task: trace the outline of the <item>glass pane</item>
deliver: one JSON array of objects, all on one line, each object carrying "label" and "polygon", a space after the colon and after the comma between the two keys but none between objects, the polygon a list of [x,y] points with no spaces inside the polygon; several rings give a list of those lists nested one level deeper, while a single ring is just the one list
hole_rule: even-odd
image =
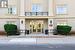
[{"label": "glass pane", "polygon": [[33,4],[32,7],[32,12],[42,12],[42,8],[41,8],[40,4]]},{"label": "glass pane", "polygon": [[67,14],[67,6],[65,5],[58,5],[56,8],[56,14]]},{"label": "glass pane", "polygon": [[16,14],[16,7],[12,7],[12,14]]},{"label": "glass pane", "polygon": [[36,29],[34,25],[33,26],[33,32],[36,32]]},{"label": "glass pane", "polygon": [[8,8],[8,12],[9,14],[13,14],[13,15],[17,14],[17,12],[16,7],[12,6]]},{"label": "glass pane", "polygon": [[41,29],[37,29],[37,32],[41,32]]},{"label": "glass pane", "polygon": [[37,12],[36,5],[34,3],[32,6],[32,12]]},{"label": "glass pane", "polygon": [[38,29],[37,27],[37,32],[41,32],[41,24],[39,24],[41,23],[37,24]]}]

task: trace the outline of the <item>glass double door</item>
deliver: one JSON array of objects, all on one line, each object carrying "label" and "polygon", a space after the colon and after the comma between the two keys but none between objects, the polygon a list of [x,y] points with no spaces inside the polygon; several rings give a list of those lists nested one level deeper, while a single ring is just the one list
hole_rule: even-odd
[{"label": "glass double door", "polygon": [[43,33],[43,21],[33,20],[34,21],[30,21],[30,33]]}]

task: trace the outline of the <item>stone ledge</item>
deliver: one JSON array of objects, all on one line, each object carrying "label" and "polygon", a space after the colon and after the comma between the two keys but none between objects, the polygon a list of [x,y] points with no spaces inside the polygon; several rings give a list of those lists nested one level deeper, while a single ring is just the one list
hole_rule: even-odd
[{"label": "stone ledge", "polygon": [[0,31],[0,35],[7,35],[5,31]]}]

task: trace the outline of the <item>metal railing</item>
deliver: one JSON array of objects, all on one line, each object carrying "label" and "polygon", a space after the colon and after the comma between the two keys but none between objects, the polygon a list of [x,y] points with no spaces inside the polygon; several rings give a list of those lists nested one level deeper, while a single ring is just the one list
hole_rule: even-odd
[{"label": "metal railing", "polygon": [[25,16],[48,16],[48,12],[25,12]]}]

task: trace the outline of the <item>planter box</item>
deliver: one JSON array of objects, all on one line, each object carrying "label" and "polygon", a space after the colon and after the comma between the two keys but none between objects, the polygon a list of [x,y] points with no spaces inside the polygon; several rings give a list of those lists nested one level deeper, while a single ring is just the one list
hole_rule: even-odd
[{"label": "planter box", "polygon": [[0,35],[6,35],[8,34],[4,31],[0,31]]},{"label": "planter box", "polygon": [[70,26],[58,25],[57,27],[57,31],[59,34],[68,35],[71,30],[71,27]]},{"label": "planter box", "polygon": [[17,26],[13,24],[6,24],[5,23],[4,28],[7,33],[7,35],[17,35]]}]

